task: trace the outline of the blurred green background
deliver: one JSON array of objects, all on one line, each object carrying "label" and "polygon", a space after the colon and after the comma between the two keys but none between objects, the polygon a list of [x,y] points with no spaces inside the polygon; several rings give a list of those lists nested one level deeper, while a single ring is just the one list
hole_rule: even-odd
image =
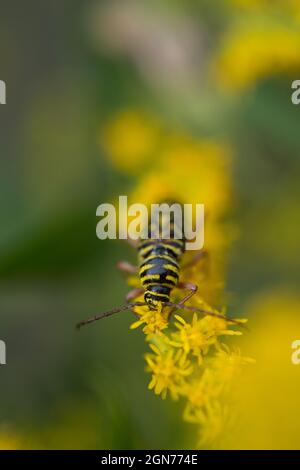
[{"label": "blurred green background", "polygon": [[[181,407],[161,400],[147,390],[148,378],[144,372],[144,338],[139,331],[130,332],[131,314],[126,312],[78,333],[74,327],[76,322],[89,315],[122,303],[128,287],[114,266],[121,259],[135,260],[135,252],[120,241],[98,241],[95,234],[97,206],[131,190],[135,180],[112,165],[99,142],[100,130],[110,116],[123,109],[143,109],[175,128],[182,128],[194,135],[229,140],[233,146],[233,181],[235,196],[231,217],[239,230],[239,237],[230,250],[227,283],[229,307],[234,313],[242,311],[254,295],[283,286],[295,291],[299,283],[299,174],[300,160],[299,107],[291,104],[291,81],[300,77],[300,58],[279,61],[241,89],[223,90],[209,77],[215,58],[221,53],[223,35],[249,15],[245,2],[173,1],[108,2],[80,0],[53,2],[0,0],[0,78],[7,83],[7,104],[0,107],[1,196],[0,267],[0,337],[7,343],[7,365],[0,368],[1,399],[0,430],[4,445],[31,448],[170,448],[191,447],[192,428],[181,422]],[[279,3],[278,11],[270,13],[267,5],[250,12],[254,22],[282,24],[300,38],[295,15]],[[217,81],[222,82],[227,71],[219,67]]]}]

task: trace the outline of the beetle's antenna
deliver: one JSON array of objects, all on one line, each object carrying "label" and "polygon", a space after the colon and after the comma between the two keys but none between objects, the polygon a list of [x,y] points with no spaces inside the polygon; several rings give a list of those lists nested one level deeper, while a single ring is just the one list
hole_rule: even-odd
[{"label": "beetle's antenna", "polygon": [[116,313],[118,313],[122,311],[130,310],[134,307],[139,306],[144,306],[147,304],[144,302],[135,302],[133,303],[128,303],[120,307],[110,310],[111,311],[102,312],[91,317],[78,323],[77,322],[76,328],[79,329],[83,326],[85,325],[112,315]]},{"label": "beetle's antenna", "polygon": [[208,315],[214,317],[233,323],[243,328],[248,329],[242,321],[231,318],[218,313],[217,313],[203,309],[191,306],[187,306],[183,304],[170,302],[166,302],[165,305],[167,306],[174,307],[178,309],[184,309],[186,310],[204,314],[204,315]]}]

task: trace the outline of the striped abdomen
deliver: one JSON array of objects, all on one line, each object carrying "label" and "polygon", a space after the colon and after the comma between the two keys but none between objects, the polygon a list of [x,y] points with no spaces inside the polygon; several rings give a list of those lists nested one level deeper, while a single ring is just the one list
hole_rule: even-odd
[{"label": "striped abdomen", "polygon": [[145,240],[141,241],[138,249],[140,261],[140,268],[139,273],[142,285],[145,290],[144,298],[150,309],[156,310],[159,304],[170,301],[170,291],[177,285],[179,277],[179,261],[181,256],[184,251],[184,241],[179,239],[159,240]]}]

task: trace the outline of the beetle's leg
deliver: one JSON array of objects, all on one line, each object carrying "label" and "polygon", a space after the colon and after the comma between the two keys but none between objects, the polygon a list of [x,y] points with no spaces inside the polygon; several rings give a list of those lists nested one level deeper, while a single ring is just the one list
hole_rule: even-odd
[{"label": "beetle's leg", "polygon": [[179,304],[183,304],[193,296],[197,292],[198,288],[199,287],[195,284],[191,282],[179,282],[177,286],[178,288],[182,289],[186,289],[190,291],[189,294],[184,297],[179,303]]},{"label": "beetle's leg", "polygon": [[[191,297],[195,295],[199,287],[191,282],[180,282],[177,284],[177,288],[182,289],[188,289],[190,292],[177,304],[180,305],[184,305]],[[171,309],[168,316],[170,317],[179,307],[175,307]]]},{"label": "beetle's leg", "polygon": [[126,296],[126,300],[129,301],[130,301],[138,297],[143,294],[144,290],[143,288],[134,288],[136,289],[132,289]]},{"label": "beetle's leg", "polygon": [[184,264],[183,264],[181,269],[185,269],[194,266],[201,259],[209,256],[207,251],[205,250],[201,250],[201,251],[194,255],[191,260]]},{"label": "beetle's leg", "polygon": [[127,274],[133,274],[137,273],[138,269],[138,267],[126,261],[121,261],[117,263],[117,268],[121,271]]}]

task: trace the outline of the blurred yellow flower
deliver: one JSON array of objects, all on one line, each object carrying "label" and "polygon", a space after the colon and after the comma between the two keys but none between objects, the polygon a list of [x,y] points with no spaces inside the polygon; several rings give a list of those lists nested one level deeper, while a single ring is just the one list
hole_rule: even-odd
[{"label": "blurred yellow flower", "polygon": [[199,446],[211,445],[215,439],[220,437],[222,431],[227,429],[227,423],[229,415],[235,413],[231,398],[242,372],[242,366],[252,363],[252,359],[242,356],[238,350],[234,351],[223,345],[218,345],[216,355],[207,358],[205,362],[202,374],[193,381],[187,384],[182,393],[187,397],[187,403],[184,412],[184,419],[189,422],[200,425],[200,437]]},{"label": "blurred yellow flower", "polygon": [[16,450],[21,448],[19,437],[10,431],[4,430],[0,430],[0,450]]},{"label": "blurred yellow flower", "polygon": [[254,363],[254,360],[251,358],[242,356],[239,349],[230,350],[227,346],[223,345],[223,347],[218,350],[212,362],[212,367],[215,371],[215,375],[221,383],[223,388],[226,389],[234,377],[241,372],[243,366],[247,364]]},{"label": "blurred yellow flower", "polygon": [[136,173],[150,160],[156,148],[160,131],[158,122],[144,113],[134,110],[125,110],[113,116],[101,131],[100,140],[100,144],[104,149],[113,164],[118,168],[127,173]]},{"label": "blurred yellow flower", "polygon": [[291,15],[295,18],[300,18],[298,15],[300,14],[300,5],[298,0],[224,0],[226,5],[227,4],[231,7],[246,9],[255,13],[267,12],[269,9],[269,13],[278,12],[282,14],[287,14]]},{"label": "blurred yellow flower", "polygon": [[267,77],[283,74],[292,74],[300,70],[300,29],[294,28],[283,24],[261,21],[262,22],[248,21],[238,26],[234,26],[222,40],[222,48],[215,61],[214,66],[214,71],[216,79],[220,86],[225,89],[235,91],[242,91],[258,81]]},{"label": "blurred yellow flower", "polygon": [[[254,355],[257,359],[255,367],[248,369],[248,372],[239,383],[235,397],[238,419],[236,425],[230,434],[221,435],[221,448],[236,449],[299,449],[299,436],[300,402],[299,398],[300,382],[300,365],[294,365],[291,360],[293,340],[300,339],[300,297],[280,288],[273,291],[262,294],[253,299],[247,309],[252,317],[250,334],[244,336],[240,344],[243,349],[250,355]],[[221,361],[225,367],[226,361]]]},{"label": "blurred yellow flower", "polygon": [[199,425],[198,438],[198,444],[199,448],[211,447],[211,445],[219,440],[220,436],[231,432],[233,426],[235,421],[235,414],[229,406],[216,400],[212,403],[208,404],[205,410],[198,408],[195,413],[198,425]]},{"label": "blurred yellow flower", "polygon": [[172,198],[182,203],[186,202],[193,203],[200,202],[205,204],[208,213],[213,217],[220,212],[227,206],[231,196],[230,179],[230,149],[224,144],[219,144],[212,140],[197,139],[189,136],[181,135],[173,135],[162,142],[162,148],[160,154],[153,160],[151,168],[140,180],[132,195],[133,200],[141,200],[149,204],[165,199]]}]

